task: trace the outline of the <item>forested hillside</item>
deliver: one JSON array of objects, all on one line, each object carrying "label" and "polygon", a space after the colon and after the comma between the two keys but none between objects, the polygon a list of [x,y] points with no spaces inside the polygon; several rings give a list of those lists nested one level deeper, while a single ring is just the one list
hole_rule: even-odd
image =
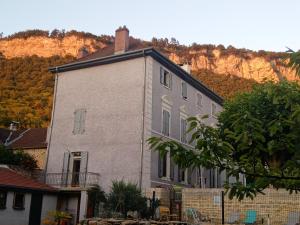
[{"label": "forested hillside", "polygon": [[50,121],[52,104],[52,100],[54,81],[54,75],[47,71],[49,67],[52,66],[66,63],[74,59],[73,57],[66,57],[54,56],[46,58],[35,56],[30,56],[30,57],[6,59],[1,57],[0,62],[0,127],[2,126],[8,127],[12,120],[20,122],[22,127],[46,127]]}]

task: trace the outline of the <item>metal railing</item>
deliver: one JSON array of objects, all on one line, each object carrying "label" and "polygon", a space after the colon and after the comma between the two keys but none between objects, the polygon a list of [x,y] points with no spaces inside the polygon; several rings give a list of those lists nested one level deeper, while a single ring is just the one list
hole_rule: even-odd
[{"label": "metal railing", "polygon": [[99,184],[100,176],[100,174],[91,172],[79,172],[77,173],[48,173],[44,175],[46,184],[57,187],[85,187],[94,186]]}]

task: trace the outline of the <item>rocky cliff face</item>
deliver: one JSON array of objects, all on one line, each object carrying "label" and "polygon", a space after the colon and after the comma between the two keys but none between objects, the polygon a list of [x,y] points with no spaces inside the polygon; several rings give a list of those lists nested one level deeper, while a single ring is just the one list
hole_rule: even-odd
[{"label": "rocky cliff face", "polygon": [[[275,72],[271,65],[271,60],[267,57],[254,54],[250,51],[242,54],[230,53],[223,54],[227,50],[221,50],[217,48],[208,50],[196,50],[191,47],[184,47],[185,51],[165,49],[170,59],[176,63],[180,63],[187,62],[191,63],[192,70],[207,70],[219,74],[223,74],[236,75],[243,78],[250,79],[260,82],[265,79],[272,80],[278,80]],[[20,38],[6,39],[0,39],[0,50],[6,58],[20,57],[27,56],[36,55],[45,57],[49,57],[55,55],[64,56],[68,55],[77,56],[80,48],[85,47],[90,53],[103,48],[108,45],[94,38],[79,37],[75,35],[60,38],[40,37],[31,37],[24,39]],[[284,63],[278,57],[272,61],[274,61],[278,70],[289,80],[295,80],[295,72],[284,66]]]},{"label": "rocky cliff face", "polygon": [[25,39],[21,38],[7,39],[0,40],[0,52],[7,58],[19,57],[30,56],[35,55],[45,57],[50,57],[54,55],[64,56],[69,55],[77,57],[79,49],[85,47],[89,52],[93,52],[106,46],[105,44],[92,38],[80,38],[74,35],[71,36],[68,36],[61,39],[56,38],[44,37],[30,37]]},{"label": "rocky cliff face", "polygon": [[[242,57],[234,54],[222,55],[222,50],[213,50],[213,54],[210,56],[205,55],[201,52],[190,52],[190,61],[192,70],[208,70],[218,74],[236,75],[237,76],[248,79],[252,79],[258,82],[261,82],[266,79],[269,80],[278,80],[276,73],[273,68],[270,60],[264,57],[254,56],[256,55],[249,54],[247,58]],[[285,66],[281,59],[275,59],[277,60],[272,60],[276,66],[276,69],[289,80],[296,80],[295,72]],[[169,57],[173,62],[180,63],[186,61],[186,57],[171,53]]]}]

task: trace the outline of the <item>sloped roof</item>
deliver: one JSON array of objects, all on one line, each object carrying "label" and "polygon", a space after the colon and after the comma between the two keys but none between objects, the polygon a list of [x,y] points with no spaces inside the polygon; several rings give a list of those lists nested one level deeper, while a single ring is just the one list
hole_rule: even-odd
[{"label": "sloped roof", "polygon": [[47,128],[29,128],[29,129],[20,134],[15,140],[12,140],[10,144],[7,147],[10,149],[22,149],[35,148],[33,149],[42,148],[46,148],[47,146],[47,141],[46,143],[47,135]]},{"label": "sloped roof", "polygon": [[0,144],[4,145],[6,140],[7,140],[8,136],[9,137],[9,141],[11,141],[19,136],[21,133],[25,131],[26,130],[21,130],[13,131],[11,137],[10,135],[11,131],[8,129],[4,128],[0,128]]},{"label": "sloped roof", "polygon": [[8,168],[4,167],[0,167],[0,188],[19,189],[30,191],[54,192],[58,190],[56,189],[43,183],[37,181],[25,176],[18,173]]}]

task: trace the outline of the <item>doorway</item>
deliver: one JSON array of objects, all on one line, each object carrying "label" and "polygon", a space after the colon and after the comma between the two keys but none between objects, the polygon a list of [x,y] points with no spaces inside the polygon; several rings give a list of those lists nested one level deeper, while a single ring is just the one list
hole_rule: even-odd
[{"label": "doorway", "polygon": [[74,159],[73,163],[72,178],[72,186],[79,186],[80,182],[80,168],[81,160],[79,159]]},{"label": "doorway", "polygon": [[43,198],[43,195],[39,193],[33,193],[31,196],[31,201],[29,217],[29,225],[40,225],[41,223],[41,214]]}]

